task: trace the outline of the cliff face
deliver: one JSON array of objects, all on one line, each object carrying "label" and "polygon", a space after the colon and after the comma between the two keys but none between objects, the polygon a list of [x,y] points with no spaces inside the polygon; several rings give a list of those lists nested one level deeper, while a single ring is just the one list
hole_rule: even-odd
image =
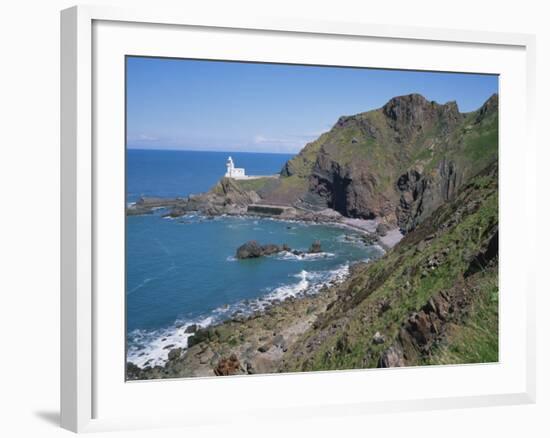
[{"label": "cliff face", "polygon": [[184,355],[178,346],[170,351],[166,365],[141,369],[131,364],[127,365],[128,379],[143,379],[324,370],[340,370],[360,368],[497,362],[498,356],[498,165],[494,162],[458,189],[454,199],[441,205],[383,257],[370,263],[359,263],[350,267],[350,274],[343,282],[321,289],[318,294],[279,302],[264,313],[256,313],[248,317],[239,315],[219,325],[198,329],[189,340],[189,348]]},{"label": "cliff face", "polygon": [[460,113],[454,101],[442,105],[429,101],[417,94],[392,98],[383,108],[351,116],[341,117],[330,131],[308,145],[283,168],[279,185],[265,198],[290,203],[301,203],[311,207],[331,207],[347,217],[372,218],[377,217],[406,231],[412,230],[441,204],[453,198],[463,183],[497,158],[498,144],[498,98],[495,94],[476,112]]},{"label": "cliff face", "polygon": [[341,369],[375,367],[387,367],[434,364],[498,361],[498,166],[495,162],[459,188],[453,201],[443,204],[412,231],[391,251],[383,258],[372,263],[355,266],[350,278],[338,288],[335,298],[307,332],[288,351],[281,371]]}]

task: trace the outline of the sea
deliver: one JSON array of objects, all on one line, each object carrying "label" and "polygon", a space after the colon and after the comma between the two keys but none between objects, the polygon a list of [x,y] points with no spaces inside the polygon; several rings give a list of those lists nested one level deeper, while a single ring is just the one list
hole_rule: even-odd
[{"label": "sea", "polygon": [[[224,216],[209,218],[194,213],[171,220],[162,216],[166,211],[159,209],[150,215],[130,216],[126,218],[126,304],[127,360],[141,367],[165,364],[170,349],[178,347],[187,348],[188,327],[194,324],[205,327],[239,315],[243,316],[266,309],[270,305],[287,298],[315,294],[326,284],[341,282],[347,277],[351,262],[373,260],[383,254],[381,247],[365,245],[355,231],[336,226],[277,220],[267,218]],[[276,174],[293,155],[253,153],[144,150],[128,149],[126,163],[127,204],[135,203],[141,196],[180,197],[207,191],[224,175],[226,158],[231,154],[237,167],[244,167],[249,175]],[[323,252],[300,257],[288,252],[256,259],[238,260],[234,257],[237,247],[250,240],[256,240],[261,243],[287,244],[290,248],[306,251],[315,240],[321,241]]]}]

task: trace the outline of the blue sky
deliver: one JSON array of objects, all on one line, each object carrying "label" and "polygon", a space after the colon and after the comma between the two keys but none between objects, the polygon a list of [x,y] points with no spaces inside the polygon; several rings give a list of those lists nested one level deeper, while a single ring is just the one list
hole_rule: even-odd
[{"label": "blue sky", "polygon": [[332,67],[321,67],[154,58],[128,57],[127,62],[127,147],[132,148],[294,153],[329,129],[341,115],[350,115],[381,107],[392,97],[412,93],[419,93],[440,103],[456,100],[461,112],[478,109],[490,95],[498,91],[498,80],[496,76],[467,74],[418,72]]}]

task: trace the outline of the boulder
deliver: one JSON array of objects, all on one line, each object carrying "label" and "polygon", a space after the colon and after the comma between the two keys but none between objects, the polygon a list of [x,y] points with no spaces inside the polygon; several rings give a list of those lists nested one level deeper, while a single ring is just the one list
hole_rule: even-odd
[{"label": "boulder", "polygon": [[209,340],[213,337],[213,333],[208,329],[198,329],[193,335],[189,337],[187,341],[188,345],[189,348],[201,342]]},{"label": "boulder", "polygon": [[233,353],[227,358],[221,358],[214,370],[215,376],[226,376],[233,375],[241,373],[241,366],[237,356]]},{"label": "boulder", "polygon": [[374,344],[379,345],[384,343],[385,342],[385,338],[379,333],[381,332],[376,332],[373,337],[372,340]]},{"label": "boulder", "polygon": [[183,348],[175,348],[171,350],[170,350],[168,354],[168,360],[171,361],[177,359],[181,357],[182,349]]},{"label": "boulder", "polygon": [[278,245],[272,244],[266,244],[261,247],[262,251],[262,255],[270,255],[278,253],[282,251],[282,250]]},{"label": "boulder", "polygon": [[239,247],[236,252],[236,258],[241,259],[256,258],[276,254],[285,251],[292,251],[288,245],[284,244],[281,246],[272,243],[260,245],[257,241],[253,240],[247,242]]},{"label": "boulder", "polygon": [[255,258],[259,257],[263,255],[262,247],[258,243],[258,242],[253,240],[245,243],[238,248],[236,254],[236,258],[239,259]]},{"label": "boulder", "polygon": [[199,328],[197,324],[192,324],[185,328],[185,330],[184,333],[189,334],[195,333],[198,329]]},{"label": "boulder", "polygon": [[394,345],[385,350],[382,354],[379,360],[378,367],[380,368],[397,367],[401,367],[405,366],[405,361],[403,352],[399,345]]},{"label": "boulder", "polygon": [[385,223],[381,223],[377,225],[376,231],[378,235],[383,237],[386,236],[389,230],[387,225]]}]

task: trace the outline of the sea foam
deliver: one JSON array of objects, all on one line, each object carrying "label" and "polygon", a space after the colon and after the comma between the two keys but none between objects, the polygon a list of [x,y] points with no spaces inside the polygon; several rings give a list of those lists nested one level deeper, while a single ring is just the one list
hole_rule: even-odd
[{"label": "sea foam", "polygon": [[263,312],[273,305],[287,299],[314,295],[318,293],[325,284],[338,284],[344,281],[349,274],[349,264],[344,264],[332,270],[326,271],[311,271],[303,270],[293,276],[298,281],[278,286],[269,290],[260,298],[240,301],[236,303],[219,307],[213,310],[209,315],[186,321],[179,320],[173,325],[164,329],[151,331],[141,330],[135,330],[129,334],[129,345],[127,353],[127,360],[140,367],[156,366],[165,364],[168,358],[169,351],[174,348],[186,349],[188,340],[192,333],[185,333],[186,329],[194,324],[201,328],[220,323],[232,317],[239,316],[245,317],[257,312]]}]

